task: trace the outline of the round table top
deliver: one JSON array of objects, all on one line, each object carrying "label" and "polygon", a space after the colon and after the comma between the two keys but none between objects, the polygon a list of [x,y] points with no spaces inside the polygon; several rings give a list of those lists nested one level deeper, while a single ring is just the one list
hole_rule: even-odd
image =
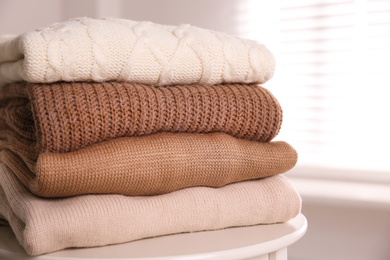
[{"label": "round table top", "polygon": [[13,259],[56,260],[100,259],[111,260],[123,259],[132,260],[156,260],[179,259],[183,260],[208,259],[228,259],[247,258],[259,256],[284,248],[292,244],[301,238],[307,230],[307,219],[301,214],[293,219],[285,223],[266,225],[260,225],[244,227],[237,227],[220,230],[177,234],[139,240],[127,243],[93,248],[68,249],[32,258],[27,255],[17,241],[10,227],[0,227],[0,259],[9,260]]}]

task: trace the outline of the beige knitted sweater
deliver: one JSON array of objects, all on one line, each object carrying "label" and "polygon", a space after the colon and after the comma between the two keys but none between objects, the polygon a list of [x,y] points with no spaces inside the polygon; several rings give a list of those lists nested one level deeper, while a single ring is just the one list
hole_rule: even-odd
[{"label": "beige knitted sweater", "polygon": [[30,32],[11,38],[0,39],[0,85],[12,82],[22,81],[46,83],[60,81],[122,81],[158,85],[192,84],[211,85],[226,83],[263,83],[272,77],[276,63],[271,53],[261,44],[248,40],[241,39],[222,33],[199,28],[190,25],[168,26],[146,22],[137,22],[128,20],[111,18],[103,19],[93,19],[84,17],[75,19]]},{"label": "beige knitted sweater", "polygon": [[180,190],[164,195],[139,197],[115,195],[85,195],[62,199],[42,199],[34,196],[25,189],[10,170],[5,166],[0,165],[0,217],[8,220],[19,242],[30,255],[37,255],[71,247],[91,247],[125,242],[144,238],[176,233],[219,229],[236,226],[245,226],[259,224],[267,224],[287,221],[299,214],[301,207],[301,199],[285,177],[280,175],[268,178],[231,184],[221,188],[194,187]]}]

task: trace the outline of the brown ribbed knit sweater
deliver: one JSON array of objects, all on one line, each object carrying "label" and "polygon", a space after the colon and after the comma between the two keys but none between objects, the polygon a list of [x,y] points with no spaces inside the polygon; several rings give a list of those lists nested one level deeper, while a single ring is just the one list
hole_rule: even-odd
[{"label": "brown ribbed knit sweater", "polygon": [[0,89],[0,130],[11,130],[26,139],[36,141],[37,145],[36,149],[40,152],[70,152],[95,143],[119,137],[132,136],[139,136],[161,132],[179,132],[200,133],[223,132],[238,138],[264,142],[269,142],[276,136],[280,128],[282,120],[282,110],[276,99],[268,90],[256,85],[247,85],[187,86],[156,87],[129,83],[108,82],[102,83],[11,84]]}]

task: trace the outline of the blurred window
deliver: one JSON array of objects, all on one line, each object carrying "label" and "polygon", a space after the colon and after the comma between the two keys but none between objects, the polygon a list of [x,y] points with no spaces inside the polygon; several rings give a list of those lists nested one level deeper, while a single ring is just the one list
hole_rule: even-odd
[{"label": "blurred window", "polygon": [[[298,150],[299,160],[296,170],[314,176],[322,176],[383,181],[390,182],[390,0],[282,0],[275,2],[270,24],[265,26],[274,28],[272,36],[274,40],[273,46],[277,59],[277,70],[273,79],[265,85],[277,96],[284,110],[284,120],[281,131],[277,139],[287,141]],[[247,35],[262,41],[261,35],[256,33],[255,20],[253,20]],[[253,6],[247,10],[254,9],[256,2],[248,0],[247,4]]]}]

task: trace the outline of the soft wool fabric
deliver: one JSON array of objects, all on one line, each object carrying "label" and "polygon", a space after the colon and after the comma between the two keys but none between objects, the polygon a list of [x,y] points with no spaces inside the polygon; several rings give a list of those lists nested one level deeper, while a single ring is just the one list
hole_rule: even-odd
[{"label": "soft wool fabric", "polygon": [[95,144],[71,153],[41,153],[31,171],[16,153],[20,155],[24,151],[17,151],[13,153],[7,149],[0,152],[0,158],[17,176],[30,191],[37,195],[47,197],[60,197],[84,194],[113,193],[127,195],[152,195],[168,193],[183,188],[195,186],[221,187],[227,184],[245,180],[261,178],[283,173],[293,168],[297,160],[297,153],[291,146],[284,142],[261,143],[238,139],[222,133],[203,134],[173,133],[160,133],[148,136],[120,138]]},{"label": "soft wool fabric", "polygon": [[179,132],[200,133],[223,132],[238,138],[242,138],[262,142],[269,142],[276,136],[280,129],[282,121],[282,110],[276,98],[266,89],[255,85],[247,85],[189,86],[154,87],[145,85],[113,82],[98,83],[11,84],[0,88],[0,131],[12,130],[25,139],[37,141],[37,150],[41,152],[70,152],[95,143],[119,137],[130,136],[140,136],[160,132]]},{"label": "soft wool fabric", "polygon": [[0,41],[0,84],[21,81],[47,83],[59,81],[93,81],[98,82],[114,80],[157,85],[190,84],[200,84],[211,85],[223,83],[264,83],[273,75],[275,64],[272,54],[261,44],[248,40],[241,39],[222,33],[199,28],[190,25],[170,26],[112,18],[104,19],[78,18],[65,22],[55,24],[47,28],[41,29],[23,34],[11,39]]},{"label": "soft wool fabric", "polygon": [[285,177],[280,175],[259,180],[236,183],[220,188],[194,187],[156,196],[142,196],[138,197],[115,195],[85,195],[62,199],[44,199],[36,197],[26,190],[6,166],[0,167],[0,215],[7,219],[20,243],[30,255],[37,255],[72,247],[91,247],[125,242],[139,239],[176,233],[219,229],[236,226],[243,226],[259,224],[268,224],[287,221],[299,214],[301,207],[301,199]]}]

